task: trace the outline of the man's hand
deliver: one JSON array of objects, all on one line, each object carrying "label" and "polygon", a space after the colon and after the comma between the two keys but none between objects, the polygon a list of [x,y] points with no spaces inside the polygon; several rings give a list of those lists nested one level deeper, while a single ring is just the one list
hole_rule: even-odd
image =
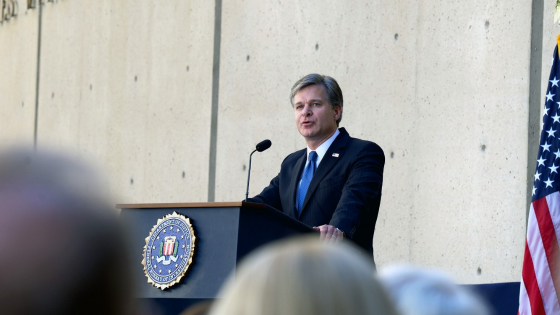
[{"label": "man's hand", "polygon": [[324,242],[333,243],[337,243],[343,240],[344,238],[344,234],[342,231],[331,225],[322,225],[318,227],[314,227],[312,228],[320,232],[320,239],[326,241]]}]

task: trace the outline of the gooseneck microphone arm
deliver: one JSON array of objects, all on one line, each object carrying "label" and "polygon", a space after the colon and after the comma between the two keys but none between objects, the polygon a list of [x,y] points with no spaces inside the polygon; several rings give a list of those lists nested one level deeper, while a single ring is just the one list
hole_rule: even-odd
[{"label": "gooseneck microphone arm", "polygon": [[248,198],[249,188],[250,178],[251,166],[251,162],[253,153],[257,152],[256,148],[250,155],[250,159],[249,163],[248,172],[247,186],[245,202],[247,202]]},{"label": "gooseneck microphone arm", "polygon": [[249,163],[248,172],[247,186],[245,202],[247,202],[248,198],[249,190],[250,177],[251,167],[251,162],[253,153],[258,152],[256,151],[261,152],[267,150],[271,145],[271,141],[267,139],[262,141],[256,145],[256,149],[250,154],[250,159]]}]

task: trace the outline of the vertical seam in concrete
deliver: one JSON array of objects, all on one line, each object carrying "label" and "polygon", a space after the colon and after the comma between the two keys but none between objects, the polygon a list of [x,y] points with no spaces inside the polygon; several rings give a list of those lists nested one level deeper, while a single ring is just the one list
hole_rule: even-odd
[{"label": "vertical seam in concrete", "polygon": [[42,6],[41,1],[37,1],[38,11],[38,38],[37,59],[36,82],[35,108],[34,127],[34,150],[38,149],[37,148],[38,128],[38,121],[39,99],[40,75],[41,46],[42,28]]},{"label": "vertical seam in concrete", "polygon": [[528,150],[527,161],[527,176],[526,205],[525,209],[526,213],[526,220],[528,219],[529,209],[532,198],[533,176],[540,135],[540,109],[542,101],[541,94],[542,61],[543,51],[543,20],[544,0],[532,0],[531,38],[530,66],[529,85],[528,137],[528,141],[527,146]]},{"label": "vertical seam in concrete", "polygon": [[[410,54],[411,58],[414,58],[414,92],[413,99],[415,112],[414,115],[412,130],[417,130],[418,120],[420,116],[418,97],[418,81],[419,83],[418,58],[421,44],[419,41],[421,30],[421,7],[417,0],[415,3],[416,7],[416,21],[414,37],[414,51],[417,53]],[[413,250],[411,245],[413,238],[412,232],[414,227],[413,213],[415,209],[415,195],[413,192],[412,197],[412,205],[409,209],[408,232],[408,255],[407,260],[412,261]],[[412,174],[411,178],[412,186],[412,191],[414,191],[414,186],[416,183],[416,165],[412,163]],[[413,133],[414,138],[412,142],[412,152],[416,152],[417,137],[417,133]]]},{"label": "vertical seam in concrete", "polygon": [[215,200],[215,190],[216,168],[217,133],[219,90],[220,58],[221,26],[222,0],[215,0],[215,13],[213,59],[212,86],[212,103],[211,114],[210,137],[209,164],[208,189],[208,202],[211,202]]}]

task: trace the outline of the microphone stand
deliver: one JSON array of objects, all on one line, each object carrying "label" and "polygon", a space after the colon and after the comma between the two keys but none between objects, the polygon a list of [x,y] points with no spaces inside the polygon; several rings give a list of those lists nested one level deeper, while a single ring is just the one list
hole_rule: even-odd
[{"label": "microphone stand", "polygon": [[254,150],[250,155],[250,159],[248,171],[248,177],[247,184],[246,197],[245,201],[246,203],[248,199],[249,187],[250,179],[251,165],[252,155],[258,150]]}]

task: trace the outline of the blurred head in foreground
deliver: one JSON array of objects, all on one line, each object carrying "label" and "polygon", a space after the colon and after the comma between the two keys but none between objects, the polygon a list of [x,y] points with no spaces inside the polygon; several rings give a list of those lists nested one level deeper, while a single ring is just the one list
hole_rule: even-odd
[{"label": "blurred head in foreground", "polygon": [[290,239],[273,244],[256,251],[243,260],[239,268],[226,283],[210,314],[215,315],[286,315],[385,314],[389,315],[396,314],[382,287],[374,275],[374,268],[371,259],[354,246],[344,243],[332,245],[322,242],[314,236]]},{"label": "blurred head in foreground", "polygon": [[380,279],[386,288],[390,296],[394,301],[398,310],[404,315],[488,315],[490,312],[485,303],[467,289],[456,284],[447,276],[440,272],[404,265],[390,267],[383,270],[379,273]]},{"label": "blurred head in foreground", "polygon": [[114,209],[102,196],[92,180],[95,176],[90,170],[70,158],[54,153],[35,153],[30,150],[0,151],[0,268],[2,275],[0,279],[0,302],[3,315],[28,314],[48,315],[83,314],[128,314],[131,300],[131,277],[129,272],[127,246]]}]

